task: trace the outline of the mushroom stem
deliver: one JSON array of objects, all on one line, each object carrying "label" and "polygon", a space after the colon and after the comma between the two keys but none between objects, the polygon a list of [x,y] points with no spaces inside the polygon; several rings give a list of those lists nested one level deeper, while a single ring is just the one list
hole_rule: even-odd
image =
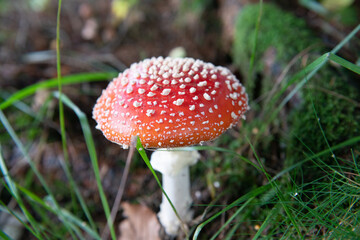
[{"label": "mushroom stem", "polygon": [[200,155],[197,151],[190,148],[182,148],[179,150],[175,150],[171,151],[162,149],[154,152],[151,157],[151,164],[154,169],[162,173],[163,188],[174,206],[180,217],[181,221],[177,217],[169,202],[163,194],[162,198],[162,202],[160,206],[160,211],[158,214],[159,219],[167,234],[172,235],[177,235],[181,222],[189,222],[192,218],[192,212],[190,208],[192,201],[190,190],[190,180],[189,167],[197,162],[200,156]]}]

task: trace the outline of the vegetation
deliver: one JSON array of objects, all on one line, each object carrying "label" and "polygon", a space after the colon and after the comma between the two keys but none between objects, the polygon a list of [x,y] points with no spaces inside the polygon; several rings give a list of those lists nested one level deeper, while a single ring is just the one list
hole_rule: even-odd
[{"label": "vegetation", "polygon": [[[305,156],[304,153],[317,152],[330,148],[352,138],[360,135],[360,124],[359,103],[356,101],[360,98],[359,91],[348,81],[351,76],[343,72],[339,73],[325,66],[319,73],[309,80],[304,88],[301,92],[302,103],[298,108],[293,111],[289,120],[292,126],[292,135],[288,149],[288,155],[291,160],[298,159]],[[339,149],[323,158],[330,158],[332,163],[338,158],[352,159],[350,149],[357,153],[360,151],[358,143],[348,148]],[[354,161],[357,162],[357,157]],[[358,157],[358,154],[354,155]]]},{"label": "vegetation", "polygon": [[[91,118],[92,106],[109,80],[131,63],[152,55],[166,55],[177,46],[182,46],[190,56],[230,67],[246,85],[250,96],[251,109],[247,114],[247,119],[215,141],[196,147],[201,150],[202,158],[192,169],[195,220],[189,224],[189,235],[181,234],[177,238],[209,239],[358,239],[360,234],[359,219],[360,101],[358,56],[354,55],[360,48],[358,37],[360,26],[356,12],[360,7],[356,2],[346,1],[339,11],[333,10],[333,2],[302,1],[290,3],[275,1],[244,6],[234,4],[227,8],[236,10],[233,45],[231,49],[221,45],[219,21],[226,25],[227,18],[218,18],[227,6],[223,2],[195,1],[196,11],[189,9],[185,4],[130,1],[122,7],[119,1],[112,11],[120,11],[109,18],[111,4],[94,5],[89,1],[75,7],[69,2],[38,1],[42,8],[32,4],[32,9],[20,8],[9,2],[0,0],[0,9],[5,6],[7,11],[0,11],[0,22],[9,23],[0,26],[0,55],[5,61],[0,67],[0,170],[2,174],[0,189],[0,239],[116,239],[123,234],[126,220],[132,218],[123,203],[116,218],[110,218],[116,199],[126,203],[146,205],[154,216],[162,199],[160,182],[148,161],[151,151],[143,149],[138,140],[134,158],[127,158],[129,152],[107,141],[95,128],[95,123]],[[17,224],[16,230],[10,231],[8,223],[12,218]],[[17,26],[25,36],[13,33]],[[126,184],[123,177],[130,167],[130,171]],[[345,10],[354,13],[344,18]],[[17,23],[17,16],[25,17]],[[145,222],[140,231],[147,229]],[[318,26],[331,26],[331,30]],[[215,45],[214,51],[208,50]]]},{"label": "vegetation", "polygon": [[295,56],[307,48],[320,43],[312,31],[308,28],[304,19],[296,17],[292,13],[284,11],[274,4],[250,4],[245,6],[236,18],[236,28],[234,46],[234,60],[245,72],[250,66],[252,56],[254,53],[254,61],[261,64],[256,64],[256,70],[260,72],[264,71],[264,66],[261,60],[264,56],[265,52],[271,47],[275,48],[276,52],[276,61],[286,64]]}]

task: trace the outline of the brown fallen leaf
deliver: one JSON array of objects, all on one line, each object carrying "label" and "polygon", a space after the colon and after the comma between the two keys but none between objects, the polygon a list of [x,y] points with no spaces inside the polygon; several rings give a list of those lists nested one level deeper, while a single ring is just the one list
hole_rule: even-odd
[{"label": "brown fallen leaf", "polygon": [[157,218],[156,214],[147,207],[142,205],[133,204],[127,203],[129,202],[125,202],[121,204],[124,211],[123,215],[128,218],[121,222],[119,227],[121,236],[117,240],[160,240],[159,233],[160,229],[160,225]]}]

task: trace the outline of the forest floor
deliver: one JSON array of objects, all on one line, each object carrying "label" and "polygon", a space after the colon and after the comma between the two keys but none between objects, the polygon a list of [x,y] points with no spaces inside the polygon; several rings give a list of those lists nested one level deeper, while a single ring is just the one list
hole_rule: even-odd
[{"label": "forest floor", "polygon": [[[121,72],[133,63],[152,56],[168,56],[173,49],[181,47],[185,50],[186,56],[227,67],[242,81],[243,74],[233,61],[233,46],[236,17],[245,5],[259,1],[247,0],[193,1],[129,1],[116,5],[109,0],[103,1],[63,1],[61,16],[60,34],[61,50],[61,75],[66,76],[85,73],[110,72]],[[56,54],[56,18],[58,5],[57,1],[40,1],[0,0],[0,99],[5,100],[12,94],[33,84],[57,77]],[[44,111],[43,106],[55,87],[36,91],[30,98],[3,110],[19,137],[25,145],[29,155],[48,184],[55,193],[55,197],[62,206],[70,206],[73,199],[68,190],[67,177],[61,165],[64,158],[57,101],[53,99],[42,114],[38,123],[39,112]],[[115,220],[116,232],[120,229],[131,234],[120,239],[131,238],[143,231],[148,236],[155,234],[159,226],[155,217],[161,201],[161,192],[153,176],[139,155],[135,155],[122,199],[121,212]],[[126,162],[128,151],[106,140],[101,132],[95,129],[96,124],[92,117],[93,106],[110,79],[103,79],[103,81],[85,82],[77,85],[64,85],[62,91],[68,97],[86,114],[94,138],[103,188],[111,207],[118,191]],[[106,222],[97,186],[82,129],[77,117],[71,109],[65,108],[65,120],[69,165],[74,178],[100,230],[104,229]],[[273,1],[282,9],[304,20],[328,49],[332,49],[351,32],[359,20],[360,1],[355,1],[352,5],[347,18],[341,13],[335,11],[325,16],[295,1],[280,1]],[[0,149],[10,174],[22,185],[44,198],[46,193],[30,170],[19,149],[15,147],[4,127],[0,126]],[[217,199],[214,193],[228,192],[217,204],[227,205],[238,198],[237,192],[230,192],[225,186],[209,185],[211,175],[208,171],[206,177],[195,177],[192,187],[195,198],[194,205],[203,207],[194,212],[200,223],[201,215],[206,210],[203,206]],[[360,46],[358,42],[355,49],[343,48],[339,54],[353,63],[358,61]],[[273,167],[269,169],[270,173],[276,174],[283,166],[283,162],[278,162],[280,150],[274,149],[273,156],[269,158]],[[146,227],[140,225],[138,229],[129,230],[124,215],[136,222],[145,220],[154,224]],[[7,191],[1,186],[0,191],[0,200],[8,206],[16,205]],[[243,228],[250,235],[256,233],[260,225],[256,221]],[[208,233],[216,233],[218,226],[225,223],[225,215],[207,229]],[[202,160],[220,157],[212,153],[202,153]],[[244,153],[248,158],[255,157],[240,147],[235,152]],[[239,137],[237,132],[230,132],[228,137]],[[197,173],[201,172],[201,166],[194,169]],[[249,119],[253,118],[255,114],[249,113]],[[252,149],[247,145],[247,151]],[[222,239],[221,235],[216,239]]]}]

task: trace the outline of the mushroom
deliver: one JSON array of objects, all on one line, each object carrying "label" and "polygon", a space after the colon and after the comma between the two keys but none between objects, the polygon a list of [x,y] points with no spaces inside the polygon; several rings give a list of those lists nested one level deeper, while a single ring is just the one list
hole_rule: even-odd
[{"label": "mushroom", "polygon": [[[190,193],[189,166],[196,163],[200,156],[196,150],[185,148],[185,147],[202,143],[216,138],[229,128],[235,125],[248,109],[248,99],[245,89],[231,72],[226,68],[190,58],[168,58],[159,57],[144,60],[133,64],[110,83],[97,101],[93,111],[93,117],[98,123],[97,128],[101,130],[107,139],[126,148],[130,145],[132,137],[138,136],[145,148],[161,148],[154,152],[151,158],[151,163],[154,169],[160,171],[163,175],[163,188],[179,214],[181,220],[186,222],[191,220],[192,214],[189,209],[192,201]],[[159,218],[167,234],[176,235],[181,224],[167,200],[163,196]]]}]

